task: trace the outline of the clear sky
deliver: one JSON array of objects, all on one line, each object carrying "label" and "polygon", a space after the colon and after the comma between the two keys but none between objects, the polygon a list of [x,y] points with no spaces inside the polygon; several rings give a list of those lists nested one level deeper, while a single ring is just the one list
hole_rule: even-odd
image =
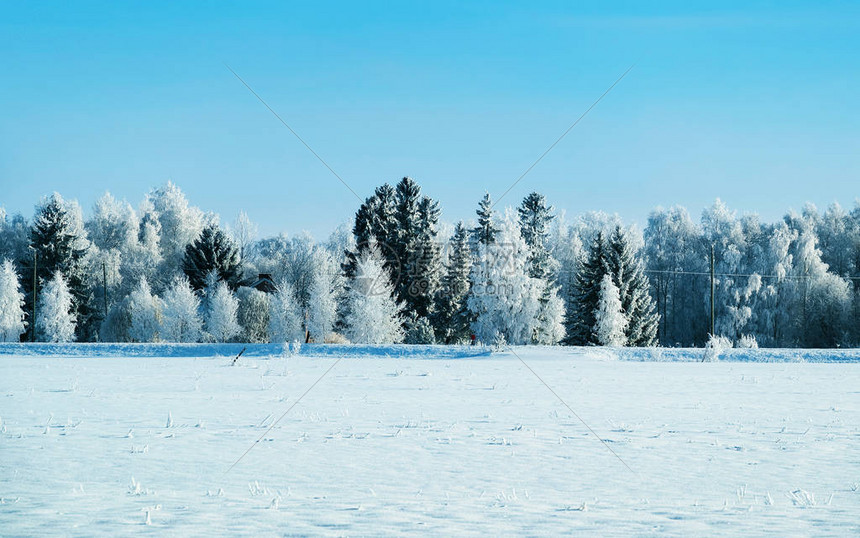
[{"label": "clear sky", "polygon": [[351,2],[147,2],[4,2],[0,10],[0,206],[31,216],[38,197],[56,190],[88,207],[106,190],[136,205],[150,188],[173,179],[195,204],[230,221],[243,208],[266,234],[307,230],[322,239],[338,223],[351,219],[359,201],[282,126],[224,66],[229,63],[364,199],[377,184],[411,174],[442,205],[444,220],[469,219],[485,190],[497,197],[633,62],[637,66],[502,202],[513,206],[534,189],[570,214],[599,209],[642,223],[653,206],[685,205],[695,217],[718,196],[740,212],[755,211],[770,221],[810,200],[821,207],[835,201],[851,207],[860,190],[860,2],[571,2],[459,2],[385,3]]}]

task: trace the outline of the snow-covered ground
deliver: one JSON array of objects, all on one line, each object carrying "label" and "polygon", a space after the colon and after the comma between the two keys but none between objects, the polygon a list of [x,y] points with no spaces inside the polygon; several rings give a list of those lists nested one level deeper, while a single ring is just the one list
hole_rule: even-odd
[{"label": "snow-covered ground", "polygon": [[[860,530],[860,366],[851,352],[752,352],[744,349],[739,361],[700,363],[701,350],[659,354],[563,348],[518,348],[513,352],[474,356],[476,349],[304,347],[300,356],[284,357],[277,346],[252,347],[232,366],[233,346],[80,346],[54,347],[0,346],[0,531],[1,535],[256,534],[370,535],[422,531],[435,533],[544,534],[598,530],[601,534],[752,535],[857,534]],[[629,470],[517,359],[517,354],[633,469]],[[230,471],[230,466],[340,357],[340,362]],[[839,362],[821,364],[794,360],[825,360],[828,356]]]}]

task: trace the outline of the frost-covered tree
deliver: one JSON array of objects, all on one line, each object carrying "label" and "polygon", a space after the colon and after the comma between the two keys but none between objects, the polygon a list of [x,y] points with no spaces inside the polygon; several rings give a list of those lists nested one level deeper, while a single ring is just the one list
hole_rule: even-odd
[{"label": "frost-covered tree", "polygon": [[353,230],[355,242],[353,249],[345,253],[346,259],[343,265],[344,276],[349,279],[355,276],[357,267],[357,260],[364,251],[376,247],[385,260],[385,268],[395,280],[399,279],[402,269],[402,265],[396,251],[392,246],[397,244],[399,235],[398,226],[396,193],[394,188],[386,183],[376,189],[373,196],[369,197],[360,207],[355,216]]},{"label": "frost-covered tree", "polygon": [[203,326],[199,311],[200,307],[200,300],[191,287],[187,279],[183,277],[177,277],[164,293],[163,300],[163,313],[160,333],[162,340],[169,342],[189,343],[202,341]]},{"label": "frost-covered tree", "polygon": [[477,211],[477,225],[472,231],[472,239],[476,249],[478,244],[489,245],[495,242],[497,234],[499,230],[494,221],[493,204],[489,193],[485,193],[485,195],[479,203]]},{"label": "frost-covered tree", "polygon": [[644,272],[643,265],[632,245],[627,233],[621,226],[617,226],[610,237],[608,244],[608,263],[610,275],[618,289],[623,311],[628,322],[626,329],[627,345],[634,346],[656,346],[659,317],[655,310],[653,301],[650,295],[650,282]]},{"label": "frost-covered tree", "polygon": [[570,295],[567,302],[566,333],[565,343],[571,345],[580,345],[597,344],[594,334],[595,318],[600,296],[600,285],[605,275],[610,274],[609,255],[609,249],[602,231],[596,234],[592,242],[586,259],[582,262],[575,275],[574,281],[570,287]]},{"label": "frost-covered tree", "polygon": [[240,261],[244,262],[250,253],[249,251],[255,241],[258,231],[258,226],[252,222],[245,211],[240,211],[234,223],[230,226],[228,231],[231,238],[238,248]]},{"label": "frost-covered tree", "polygon": [[32,257],[32,253],[28,252],[29,240],[29,225],[24,217],[20,213],[13,216],[7,215],[4,209],[0,206],[0,256],[13,260],[13,262],[20,263],[26,259]]},{"label": "frost-covered tree", "polygon": [[43,287],[39,297],[36,328],[39,341],[59,343],[66,342],[71,342],[75,340],[76,317],[74,313],[73,296],[61,271],[55,271],[52,277]]},{"label": "frost-covered tree", "polygon": [[210,284],[207,290],[205,329],[209,336],[216,342],[228,342],[241,333],[241,327],[238,322],[237,317],[239,302],[225,282],[212,283],[210,277]]},{"label": "frost-covered tree", "polygon": [[333,331],[337,316],[337,295],[334,286],[335,279],[333,275],[322,271],[315,276],[310,287],[307,322],[307,329],[312,339],[318,343],[323,343],[328,335]]},{"label": "frost-covered tree", "polygon": [[202,290],[205,286],[206,275],[214,271],[220,280],[224,282],[233,290],[237,289],[242,276],[242,265],[237,247],[230,238],[217,227],[212,224],[204,228],[197,239],[186,247],[182,268],[192,287],[196,290]]},{"label": "frost-covered tree", "polygon": [[368,248],[363,250],[357,259],[355,276],[350,279],[346,300],[347,313],[345,317],[346,327],[346,335],[353,343],[368,344],[388,344],[401,342],[404,337],[402,307],[395,299],[395,290],[385,266],[385,260],[376,246],[372,245]]},{"label": "frost-covered tree", "polygon": [[606,274],[601,281],[599,292],[598,306],[595,312],[595,324],[594,335],[598,344],[604,346],[619,347],[627,344],[627,337],[626,332],[628,321],[623,311],[618,288],[613,282],[611,275]]},{"label": "frost-covered tree", "polygon": [[150,286],[145,278],[141,278],[137,286],[129,295],[128,308],[131,320],[129,331],[129,336],[133,342],[158,342],[160,338],[160,332],[163,310],[160,298],[152,293]]},{"label": "frost-covered tree", "polygon": [[0,342],[17,342],[25,329],[24,296],[21,290],[17,274],[11,260],[5,259],[0,270]]},{"label": "frost-covered tree", "polygon": [[269,335],[272,343],[287,343],[297,340],[304,341],[304,335],[302,329],[302,319],[300,307],[294,290],[291,284],[285,281],[281,281],[275,294],[272,295],[270,302],[270,316]]},{"label": "frost-covered tree", "polygon": [[447,344],[463,343],[469,339],[471,332],[471,320],[466,302],[471,285],[470,274],[472,263],[471,249],[468,240],[468,233],[462,221],[456,225],[453,236],[449,244],[450,252],[441,284],[436,301],[436,312],[433,324],[436,330],[436,337],[438,341]]},{"label": "frost-covered tree", "polygon": [[[75,318],[76,338],[83,341],[91,335],[86,331],[92,312],[89,289],[85,281],[87,257],[90,244],[83,226],[80,208],[77,203],[64,200],[57,192],[49,197],[44,198],[38,206],[30,232],[30,244],[37,253],[37,276],[39,282],[46,281],[54,277],[57,271],[62,273],[64,282],[72,296],[72,311]],[[33,259],[29,255],[23,263],[24,274],[33,274]],[[26,297],[28,310],[32,308],[32,292]]]},{"label": "frost-covered tree", "polygon": [[201,210],[189,204],[182,190],[170,181],[167,184],[150,192],[145,202],[151,216],[155,218],[158,223],[160,255],[162,259],[160,274],[161,280],[168,283],[182,272],[182,262],[185,255],[186,247],[194,241],[203,230],[207,220]]},{"label": "frost-covered tree", "polygon": [[518,210],[519,223],[522,235],[528,247],[528,269],[530,277],[547,280],[556,272],[556,262],[551,256],[547,247],[550,224],[555,217],[553,207],[547,205],[544,196],[536,192],[532,192],[523,201]]},{"label": "frost-covered tree", "polygon": [[237,315],[239,324],[242,328],[242,340],[251,343],[265,343],[269,341],[270,310],[270,298],[268,294],[254,288],[242,287],[237,293],[239,304]]},{"label": "frost-covered tree", "polygon": [[682,345],[686,346],[701,345],[707,340],[708,318],[705,314],[707,297],[702,291],[708,286],[706,245],[700,230],[683,207],[676,206],[668,209],[657,208],[650,213],[644,233],[645,247],[644,256],[657,312],[660,316],[658,339],[663,346]]},{"label": "frost-covered tree", "polygon": [[473,320],[471,324],[472,331],[481,342],[488,343],[494,342],[500,334],[506,343],[516,345],[533,343],[542,289],[540,281],[529,276],[527,272],[527,260],[528,248],[522,236],[516,217],[512,211],[507,211],[493,243],[486,245],[479,243],[477,257],[471,273],[471,291],[467,303]]}]

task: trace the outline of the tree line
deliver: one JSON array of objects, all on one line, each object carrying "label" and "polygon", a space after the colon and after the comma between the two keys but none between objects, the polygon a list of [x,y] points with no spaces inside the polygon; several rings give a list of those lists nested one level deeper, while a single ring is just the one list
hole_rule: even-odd
[{"label": "tree line", "polygon": [[704,211],[698,224],[680,207],[653,210],[643,232],[606,213],[590,212],[569,222],[538,193],[531,193],[515,208],[496,209],[488,193],[479,203],[473,222],[443,223],[439,203],[424,194],[418,183],[407,176],[394,185],[382,184],[360,205],[351,224],[338,227],[326,241],[317,242],[306,235],[257,238],[255,227],[244,213],[227,226],[217,216],[193,206],[172,182],[150,191],[136,208],[105,193],[85,219],[78,203],[55,193],[40,201],[32,218],[0,212],[0,337],[3,341],[268,342],[441,343],[700,346],[714,333],[739,345],[830,347],[851,345],[860,340],[860,278],[860,208],[848,213],[835,204],[822,214],[811,205],[774,223],[761,223],[756,215],[737,216],[719,201]]}]

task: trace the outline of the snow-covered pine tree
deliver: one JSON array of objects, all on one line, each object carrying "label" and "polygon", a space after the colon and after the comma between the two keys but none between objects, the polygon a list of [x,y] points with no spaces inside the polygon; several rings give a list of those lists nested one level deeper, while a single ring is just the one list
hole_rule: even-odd
[{"label": "snow-covered pine tree", "polygon": [[479,203],[479,206],[476,212],[478,217],[478,221],[477,225],[472,231],[472,239],[476,249],[478,244],[489,245],[493,243],[499,230],[494,223],[494,213],[492,209],[493,205],[489,192],[487,192]]},{"label": "snow-covered pine tree", "polygon": [[447,344],[456,344],[468,341],[471,333],[470,325],[471,321],[466,303],[470,288],[470,274],[472,263],[471,250],[468,241],[468,234],[462,220],[456,226],[450,245],[451,250],[440,289],[437,294],[434,324],[437,341]]},{"label": "snow-covered pine tree", "polygon": [[399,277],[401,270],[401,263],[392,245],[396,245],[398,236],[397,203],[395,189],[386,183],[376,189],[374,195],[366,199],[357,212],[355,218],[353,229],[355,244],[352,250],[347,251],[343,269],[345,276],[350,279],[355,275],[357,260],[361,253],[373,245],[377,246],[385,260],[385,268],[391,274],[395,274]]},{"label": "snow-covered pine tree", "polygon": [[133,342],[158,342],[160,338],[160,331],[162,319],[162,308],[161,299],[152,293],[149,284],[145,278],[141,278],[137,286],[129,296],[128,307],[131,319],[131,324],[129,330],[129,336]]},{"label": "snow-covered pine tree", "polygon": [[[30,234],[30,245],[35,249],[37,257],[37,277],[39,282],[44,282],[54,277],[57,271],[61,272],[65,283],[72,296],[73,314],[75,318],[76,339],[85,340],[83,330],[92,313],[88,288],[85,282],[87,252],[90,246],[80,215],[80,208],[76,203],[68,202],[55,192],[49,197],[43,199],[37,208]],[[24,274],[33,274],[33,256],[27,256],[22,263]],[[32,307],[32,291],[26,297],[28,312]]]},{"label": "snow-covered pine tree", "polygon": [[528,267],[529,277],[547,280],[555,273],[557,264],[548,251],[547,246],[550,222],[555,218],[553,212],[554,208],[547,205],[544,196],[536,192],[532,192],[523,201],[517,211],[522,235],[529,249],[528,254]]},{"label": "snow-covered pine tree", "polygon": [[515,214],[508,210],[495,238],[495,242],[488,245],[479,242],[477,257],[470,276],[471,292],[466,302],[473,320],[471,327],[478,340],[487,344],[494,342],[500,334],[508,344],[520,345],[531,343],[537,322],[541,289],[540,282],[527,274],[527,265],[528,248],[524,241]]},{"label": "snow-covered pine tree", "polygon": [[237,320],[238,301],[226,283],[220,280],[214,286],[210,286],[207,293],[205,324],[205,330],[215,342],[228,342],[242,332]]},{"label": "snow-covered pine tree", "polygon": [[289,343],[295,340],[304,341],[301,311],[292,285],[285,281],[280,281],[277,286],[277,290],[270,299],[270,318],[269,333],[270,341],[274,343]]},{"label": "snow-covered pine tree", "polygon": [[[434,314],[435,305],[434,298],[441,284],[441,252],[436,238],[437,234],[436,228],[440,211],[438,203],[424,196],[418,203],[415,236],[406,244],[405,271],[401,281],[400,300],[408,311],[413,312],[418,320],[423,319],[422,325],[429,324]],[[432,343],[432,338],[419,337],[417,343]]]},{"label": "snow-covered pine tree", "polygon": [[160,333],[162,340],[169,342],[189,343],[202,341],[202,320],[200,316],[200,300],[191,288],[187,278],[178,276],[164,293],[163,302],[163,313]]},{"label": "snow-covered pine tree", "polygon": [[385,344],[402,342],[404,336],[403,323],[401,314],[403,306],[396,302],[394,287],[391,282],[389,274],[384,265],[384,259],[376,245],[371,245],[357,258],[355,276],[350,280],[346,298],[347,313],[345,317],[346,335],[353,343],[368,344]]},{"label": "snow-covered pine tree", "polygon": [[628,325],[626,329],[627,345],[634,346],[656,346],[659,318],[650,295],[650,282],[644,272],[642,263],[633,249],[624,229],[619,225],[614,230],[608,244],[608,260],[609,270],[615,284],[618,288],[623,311],[628,321]]},{"label": "snow-covered pine tree", "polygon": [[267,343],[269,339],[270,311],[270,298],[267,293],[250,287],[241,287],[237,293],[239,304],[237,315],[239,324],[242,328],[242,341],[252,343]]},{"label": "snow-covered pine tree", "polygon": [[5,259],[0,270],[0,342],[18,342],[21,334],[25,331],[24,295],[21,290],[19,280],[14,265],[11,260]]},{"label": "snow-covered pine tree", "polygon": [[611,275],[606,274],[601,281],[598,304],[595,314],[595,325],[594,336],[598,344],[604,346],[619,347],[625,345],[627,341],[626,330],[628,322],[623,312],[618,289],[613,282]]},{"label": "snow-covered pine tree", "polygon": [[598,306],[600,285],[605,275],[610,273],[608,246],[602,231],[598,231],[591,243],[587,257],[577,270],[570,288],[570,296],[567,301],[566,330],[566,336],[565,343],[569,345],[588,345],[597,343],[594,337],[595,318],[594,314]]},{"label": "snow-covered pine tree", "polygon": [[75,340],[76,317],[74,311],[73,296],[61,271],[55,271],[52,277],[43,287],[39,296],[36,327],[38,341],[59,343],[66,342],[71,342]]},{"label": "snow-covered pine tree", "polygon": [[539,281],[541,286],[540,305],[532,341],[537,344],[557,344],[564,335],[564,304],[558,295],[559,288],[554,281],[560,265],[550,254],[547,247],[550,223],[554,219],[553,208],[547,205],[543,195],[533,192],[526,197],[518,210],[519,223],[522,236],[528,247],[528,256],[527,265],[529,276]]},{"label": "snow-covered pine tree", "polygon": [[186,247],[183,263],[183,270],[194,290],[200,290],[204,288],[206,275],[212,271],[216,272],[220,280],[227,283],[231,290],[236,290],[242,277],[242,265],[237,247],[231,239],[216,226],[210,225],[204,228],[197,239]]}]

